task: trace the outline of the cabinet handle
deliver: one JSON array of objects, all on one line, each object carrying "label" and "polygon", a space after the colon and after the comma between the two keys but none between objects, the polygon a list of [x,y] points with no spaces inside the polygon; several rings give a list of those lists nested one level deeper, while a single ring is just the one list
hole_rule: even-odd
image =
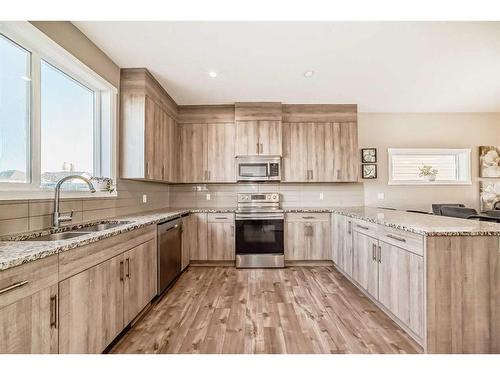
[{"label": "cabinet handle", "polygon": [[369,227],[364,226],[357,224],[356,226],[359,228],[366,230],[369,230]]},{"label": "cabinet handle", "polygon": [[376,255],[377,250],[377,246],[376,244],[372,244],[372,259],[373,261],[377,261],[377,253]]},{"label": "cabinet handle", "polygon": [[310,170],[311,174],[311,179],[315,179],[314,178],[313,170]]},{"label": "cabinet handle", "polygon": [[50,327],[53,328],[57,328],[57,295],[52,295],[50,298]]},{"label": "cabinet handle", "polygon": [[302,217],[302,219],[315,219],[315,217],[313,216],[306,216]]},{"label": "cabinet handle", "polygon": [[210,182],[211,178],[211,171],[210,170],[206,171],[208,172],[208,179]]},{"label": "cabinet handle", "polygon": [[166,166],[162,165],[162,180],[164,180],[165,176],[165,167]]},{"label": "cabinet handle", "polygon": [[231,225],[231,236],[234,237],[235,233],[235,229],[234,225]]},{"label": "cabinet handle", "polygon": [[260,154],[263,154],[263,145],[261,142],[260,147]]},{"label": "cabinet handle", "polygon": [[216,220],[222,220],[229,219],[227,217],[215,217]]},{"label": "cabinet handle", "polygon": [[124,262],[122,261],[121,260],[119,264],[120,270],[120,281],[123,281],[124,279]]},{"label": "cabinet handle", "polygon": [[381,247],[379,244],[378,249],[378,262],[381,263]]},{"label": "cabinet handle", "polygon": [[146,177],[149,177],[149,162],[146,162]]},{"label": "cabinet handle", "polygon": [[130,258],[127,258],[126,261],[127,270],[126,275],[127,278],[130,278]]},{"label": "cabinet handle", "polygon": [[259,154],[260,146],[259,148],[259,143],[255,144],[257,145],[257,154]]},{"label": "cabinet handle", "polygon": [[390,234],[386,234],[387,237],[401,242],[406,242],[406,239],[401,237]]},{"label": "cabinet handle", "polygon": [[352,232],[352,221],[348,221],[348,234],[351,234]]},{"label": "cabinet handle", "polygon": [[21,287],[22,287],[29,283],[28,282],[27,280],[19,282],[18,282],[11,285],[0,290],[0,295]]}]

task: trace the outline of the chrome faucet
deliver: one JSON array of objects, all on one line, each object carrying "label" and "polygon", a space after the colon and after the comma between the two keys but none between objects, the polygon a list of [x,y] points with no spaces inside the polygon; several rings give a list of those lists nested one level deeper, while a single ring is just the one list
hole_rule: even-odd
[{"label": "chrome faucet", "polygon": [[73,210],[69,216],[61,216],[59,211],[59,207],[60,193],[61,186],[65,181],[73,179],[79,179],[87,183],[87,184],[92,194],[96,191],[90,180],[82,176],[78,175],[71,175],[64,177],[58,181],[55,187],[54,209],[53,218],[53,227],[58,228],[61,222],[67,222],[72,220]]}]

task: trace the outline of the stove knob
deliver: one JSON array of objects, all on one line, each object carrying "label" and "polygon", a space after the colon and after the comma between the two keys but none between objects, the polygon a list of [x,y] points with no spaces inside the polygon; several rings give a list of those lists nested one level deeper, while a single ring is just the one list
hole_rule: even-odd
[{"label": "stove knob", "polygon": [[273,194],[272,196],[272,200],[277,200],[278,199],[278,195],[277,194]]},{"label": "stove knob", "polygon": [[271,199],[271,195],[269,194],[267,195],[266,196],[266,201],[272,200]]}]

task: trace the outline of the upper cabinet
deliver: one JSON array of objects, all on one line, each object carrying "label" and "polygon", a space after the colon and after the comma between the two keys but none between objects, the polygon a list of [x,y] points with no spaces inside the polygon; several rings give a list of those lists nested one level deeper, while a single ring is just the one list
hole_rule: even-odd
[{"label": "upper cabinet", "polygon": [[235,182],[235,140],[234,107],[230,106],[180,106],[179,111],[179,123],[178,127],[179,147],[178,181],[183,183],[218,182]]},{"label": "upper cabinet", "polygon": [[176,181],[176,128],[175,119],[177,115],[178,107],[166,92],[146,69],[122,69],[121,74],[121,109],[120,146],[121,174],[122,178],[151,180],[155,181],[172,182]]},{"label": "upper cabinet", "polygon": [[250,156],[261,155],[270,156],[268,155],[279,156],[282,154],[282,144],[281,103],[269,102],[271,103],[235,103],[235,110],[236,132],[236,156]]},{"label": "upper cabinet", "polygon": [[354,182],[358,180],[358,156],[356,110],[356,106],[338,105],[284,105],[283,142],[283,172],[285,182]]}]

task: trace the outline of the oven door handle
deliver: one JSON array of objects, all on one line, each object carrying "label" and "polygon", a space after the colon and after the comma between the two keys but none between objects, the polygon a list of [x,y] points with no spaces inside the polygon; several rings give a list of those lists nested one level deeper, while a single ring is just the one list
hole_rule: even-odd
[{"label": "oven door handle", "polygon": [[241,216],[237,214],[235,218],[235,220],[239,221],[244,220],[284,220],[284,215],[282,214],[268,215],[256,215],[254,214],[250,216]]}]

